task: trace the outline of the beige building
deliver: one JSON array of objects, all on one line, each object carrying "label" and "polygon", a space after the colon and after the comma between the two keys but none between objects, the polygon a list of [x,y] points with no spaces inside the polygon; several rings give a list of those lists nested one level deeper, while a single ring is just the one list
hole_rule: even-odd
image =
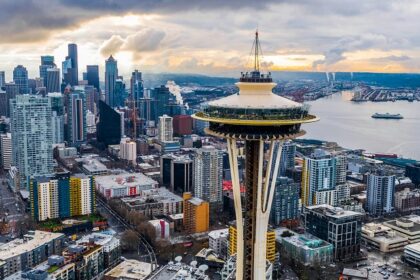
[{"label": "beige building", "polygon": [[362,241],[369,246],[375,249],[385,253],[391,252],[400,251],[404,250],[404,246],[408,245],[408,238],[400,235],[399,233],[389,227],[379,223],[369,223],[362,226]]},{"label": "beige building", "polygon": [[402,236],[408,238],[408,243],[412,244],[415,243],[420,242],[420,216],[414,215],[409,215],[411,216],[407,216],[393,220],[388,221],[384,222],[384,225],[389,227],[397,232]]}]

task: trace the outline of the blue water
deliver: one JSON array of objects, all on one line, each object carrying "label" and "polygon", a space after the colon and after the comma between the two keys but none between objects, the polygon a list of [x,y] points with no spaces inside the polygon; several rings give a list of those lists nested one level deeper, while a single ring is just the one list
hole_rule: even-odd
[{"label": "blue water", "polygon": [[[355,103],[350,101],[353,94],[351,91],[345,91],[319,100],[308,102],[311,106],[311,113],[318,116],[322,119],[316,123],[304,125],[303,129],[307,131],[307,135],[302,138],[308,138],[324,140],[336,142],[342,147],[355,149],[364,149],[369,152],[384,153],[394,153],[409,158],[420,160],[420,102],[409,102],[405,101],[389,102],[371,102]],[[405,119],[398,120],[374,119],[370,116],[376,112],[381,113],[401,113]]]}]

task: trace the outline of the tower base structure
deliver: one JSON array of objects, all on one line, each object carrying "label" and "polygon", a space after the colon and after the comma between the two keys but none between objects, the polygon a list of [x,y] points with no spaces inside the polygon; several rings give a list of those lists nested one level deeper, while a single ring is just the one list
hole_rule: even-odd
[{"label": "tower base structure", "polygon": [[244,205],[242,205],[240,189],[240,183],[237,159],[238,155],[237,139],[233,138],[227,138],[228,149],[231,172],[237,228],[237,246],[236,279],[242,279],[246,280],[257,279],[266,272],[266,234],[268,227],[268,223],[280,162],[283,140],[275,140],[273,139],[268,141],[268,150],[265,154],[265,148],[266,141],[262,139],[258,140],[245,140],[245,154],[246,158],[245,171],[245,196]]}]

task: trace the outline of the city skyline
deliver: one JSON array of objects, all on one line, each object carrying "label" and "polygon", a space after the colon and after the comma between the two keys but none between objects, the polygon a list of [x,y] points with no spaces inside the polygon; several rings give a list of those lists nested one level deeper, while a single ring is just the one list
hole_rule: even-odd
[{"label": "city skyline", "polygon": [[[291,1],[256,3],[249,1],[210,2],[197,1],[192,4],[186,1],[177,1],[171,4],[160,5],[158,1],[137,2],[133,1],[111,1],[106,3],[75,1],[7,1],[2,2],[0,38],[0,64],[7,73],[7,81],[11,80],[11,71],[18,63],[27,67],[31,77],[38,76],[37,71],[41,55],[54,55],[58,64],[65,59],[68,43],[77,43],[79,48],[79,74],[88,65],[100,64],[101,81],[103,77],[105,59],[112,54],[120,63],[120,73],[127,77],[136,67],[143,71],[162,72],[197,73],[213,75],[230,75],[241,70],[247,64],[248,34],[252,34],[257,27],[263,35],[264,50],[264,62],[270,70],[400,72],[418,72],[420,68],[420,51],[418,47],[415,20],[420,7],[416,2],[389,1],[385,3],[378,1],[366,1],[353,5],[349,2],[324,0],[296,3]],[[25,10],[30,12],[30,16],[24,17]]]}]

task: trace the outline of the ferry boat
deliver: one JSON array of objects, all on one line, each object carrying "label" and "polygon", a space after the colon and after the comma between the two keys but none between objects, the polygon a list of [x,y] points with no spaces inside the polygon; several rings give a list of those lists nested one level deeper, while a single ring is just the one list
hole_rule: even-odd
[{"label": "ferry boat", "polygon": [[376,113],[371,116],[372,118],[385,119],[403,119],[403,116],[400,114],[393,114],[387,113],[383,114],[379,113]]}]

